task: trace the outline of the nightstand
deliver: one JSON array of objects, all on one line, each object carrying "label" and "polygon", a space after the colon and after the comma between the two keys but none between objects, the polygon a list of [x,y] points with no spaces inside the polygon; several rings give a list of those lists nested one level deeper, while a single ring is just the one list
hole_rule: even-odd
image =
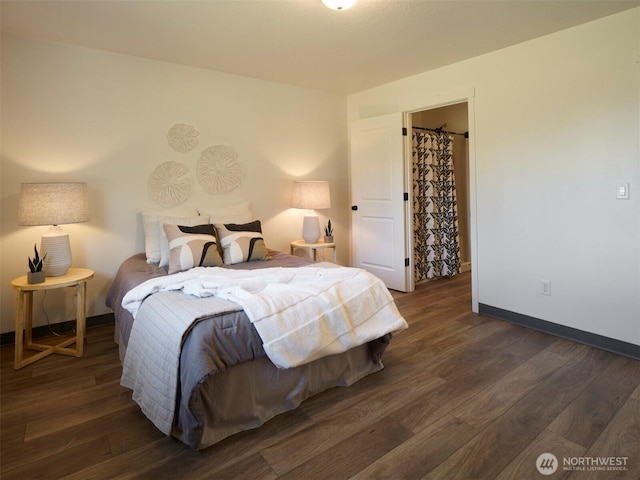
[{"label": "nightstand", "polygon": [[[82,356],[86,319],[86,284],[94,275],[93,270],[81,268],[70,268],[63,276],[47,277],[43,283],[28,284],[26,275],[16,278],[11,282],[11,286],[16,289],[15,346],[14,366],[16,370],[54,353],[78,357]],[[64,340],[54,345],[33,343],[32,334],[33,292],[56,289],[65,287],[75,287],[76,311],[76,335],[72,337],[65,337]],[[23,359],[23,349],[40,351],[36,354]],[[75,348],[68,347],[75,342]]]},{"label": "nightstand", "polygon": [[335,242],[327,243],[322,241],[315,243],[307,243],[303,240],[298,240],[291,242],[290,247],[291,255],[294,255],[295,248],[300,248],[308,250],[312,257],[313,261],[317,261],[317,250],[322,249],[328,248],[332,249],[333,257],[333,263],[337,263],[336,252],[336,246]]}]

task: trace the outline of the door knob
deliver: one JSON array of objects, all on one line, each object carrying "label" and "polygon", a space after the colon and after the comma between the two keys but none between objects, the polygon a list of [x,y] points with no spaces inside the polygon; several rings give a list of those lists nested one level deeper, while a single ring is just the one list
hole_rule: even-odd
[{"label": "door knob", "polygon": [[358,206],[356,205],[354,205],[350,208],[354,211],[357,211],[358,210]]}]

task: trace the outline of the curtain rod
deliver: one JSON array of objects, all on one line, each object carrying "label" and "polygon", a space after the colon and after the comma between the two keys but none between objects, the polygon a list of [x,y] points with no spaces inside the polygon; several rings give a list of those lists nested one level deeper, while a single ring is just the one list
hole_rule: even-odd
[{"label": "curtain rod", "polygon": [[412,128],[420,130],[424,130],[436,132],[440,133],[444,133],[452,135],[460,135],[464,137],[465,138],[469,138],[469,132],[460,133],[443,130],[444,129],[442,128],[446,126],[446,123],[443,127],[439,128],[430,128],[413,126]]}]

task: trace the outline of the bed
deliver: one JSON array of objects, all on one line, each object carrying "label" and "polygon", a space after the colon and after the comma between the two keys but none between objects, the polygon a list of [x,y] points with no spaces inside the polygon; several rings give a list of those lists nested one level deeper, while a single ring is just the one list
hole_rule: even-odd
[{"label": "bed", "polygon": [[[219,212],[215,218],[211,215],[199,215],[189,221],[194,228],[201,228],[203,218],[216,225],[209,239],[191,230],[188,238],[203,237],[208,246],[217,250],[220,258],[205,261],[206,266],[190,265],[183,236],[179,248],[183,253],[172,260],[155,263],[156,257],[147,242],[145,252],[131,256],[121,264],[108,293],[106,302],[115,314],[115,338],[123,365],[122,384],[132,389],[134,398],[148,418],[163,432],[173,436],[195,449],[202,449],[238,432],[258,427],[278,414],[294,409],[304,400],[328,388],[351,385],[366,376],[382,369],[382,355],[393,334],[407,327],[394,304],[373,300],[371,310],[389,311],[377,319],[386,325],[378,336],[370,326],[366,336],[350,333],[340,338],[353,337],[337,351],[335,341],[307,360],[295,358],[296,347],[288,351],[279,334],[276,341],[265,340],[264,327],[256,318],[255,308],[246,303],[243,296],[257,281],[272,285],[274,276],[287,276],[287,284],[300,277],[304,283],[297,293],[308,289],[309,273],[327,278],[327,289],[338,283],[331,276],[342,272],[353,275],[355,270],[324,263],[319,264],[266,248],[260,232],[255,230],[239,258],[220,246],[225,240],[219,233],[229,227],[234,238],[248,229],[260,230],[259,222],[221,224]],[[175,216],[169,225],[167,217],[158,216],[154,229],[187,223],[186,217]],[[313,342],[321,343],[323,326],[312,335],[304,334]],[[280,293],[278,284],[273,299],[284,302],[290,293]],[[169,234],[164,253],[175,253]],[[199,259],[206,258],[199,242],[197,247]],[[246,249],[252,249],[252,255],[260,259],[246,257]],[[193,292],[194,281],[201,292]],[[383,298],[385,294],[378,292],[373,296]],[[270,290],[259,286],[256,291]]]}]

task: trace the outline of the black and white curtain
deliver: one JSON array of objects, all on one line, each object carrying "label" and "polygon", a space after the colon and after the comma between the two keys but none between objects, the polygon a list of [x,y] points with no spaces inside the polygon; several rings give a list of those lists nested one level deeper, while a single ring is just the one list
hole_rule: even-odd
[{"label": "black and white curtain", "polygon": [[429,132],[413,129],[413,146],[412,162],[413,180],[414,253],[415,283],[433,278],[457,275],[460,271],[460,250],[458,228],[457,205],[453,163],[453,137],[443,132]]}]

